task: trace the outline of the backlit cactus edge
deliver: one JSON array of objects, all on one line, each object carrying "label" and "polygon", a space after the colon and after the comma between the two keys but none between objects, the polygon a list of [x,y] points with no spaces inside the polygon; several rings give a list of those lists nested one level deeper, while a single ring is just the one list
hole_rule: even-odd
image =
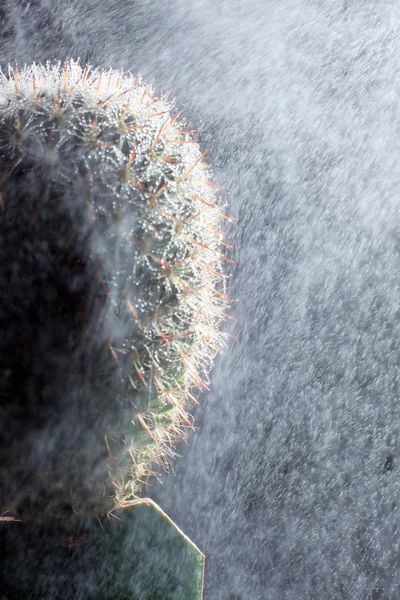
[{"label": "backlit cactus edge", "polygon": [[226,243],[221,226],[228,219],[217,199],[218,187],[209,181],[213,170],[206,164],[194,131],[186,130],[168,97],[152,95],[151,86],[121,71],[84,68],[72,59],[63,64],[34,64],[19,70],[15,66],[0,77],[0,468],[0,504],[3,516],[44,520],[75,515],[82,517],[105,514],[134,502],[157,464],[168,464],[175,453],[175,446],[194,425],[186,407],[195,402],[196,391],[207,389],[207,376],[217,352],[223,352],[227,334],[220,330],[230,304],[226,294]]}]

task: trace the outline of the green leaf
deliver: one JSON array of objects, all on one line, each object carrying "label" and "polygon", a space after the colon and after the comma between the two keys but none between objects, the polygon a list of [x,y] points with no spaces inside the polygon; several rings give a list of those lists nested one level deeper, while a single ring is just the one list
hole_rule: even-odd
[{"label": "green leaf", "polygon": [[95,520],[87,521],[77,529],[51,528],[35,524],[5,522],[0,524],[0,556],[2,576],[2,594],[9,600],[28,598],[32,600],[84,600],[201,600],[202,596],[205,557],[154,502],[146,499],[139,504],[117,511],[101,520],[101,524]]}]

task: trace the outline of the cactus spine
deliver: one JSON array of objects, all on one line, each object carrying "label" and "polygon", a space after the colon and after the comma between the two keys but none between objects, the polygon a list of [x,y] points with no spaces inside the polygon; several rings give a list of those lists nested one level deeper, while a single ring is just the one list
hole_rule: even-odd
[{"label": "cactus spine", "polygon": [[217,352],[222,352],[226,335],[221,330],[229,302],[225,294],[226,275],[222,223],[227,218],[217,200],[218,187],[209,181],[212,173],[193,131],[186,130],[168,97],[151,93],[151,85],[122,71],[81,68],[79,61],[69,60],[64,65],[47,63],[11,69],[0,80],[0,395],[2,415],[0,455],[0,506],[24,518],[49,519],[72,513],[79,515],[100,514],[134,502],[157,463],[167,465],[175,454],[175,444],[185,438],[194,421],[186,408],[195,401],[195,389],[207,389],[207,376]]}]

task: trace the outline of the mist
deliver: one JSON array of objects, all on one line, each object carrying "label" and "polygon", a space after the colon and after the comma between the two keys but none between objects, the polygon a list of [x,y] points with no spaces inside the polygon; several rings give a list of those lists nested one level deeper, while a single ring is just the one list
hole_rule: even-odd
[{"label": "mist", "polygon": [[147,492],[206,555],[205,600],[339,600],[388,600],[400,597],[399,518],[400,404],[399,400],[400,336],[400,108],[400,4],[390,0],[278,0],[195,0],[137,1],[7,0],[0,11],[0,65],[80,57],[82,63],[125,69],[154,82],[157,91],[169,90],[192,127],[200,131],[217,184],[226,189],[227,214],[238,220],[227,228],[236,264],[229,281],[228,295],[234,300],[226,330],[238,337],[228,345],[229,358],[220,356],[211,377],[211,392],[200,396],[200,406],[194,410],[197,425],[170,474],[163,474]]}]

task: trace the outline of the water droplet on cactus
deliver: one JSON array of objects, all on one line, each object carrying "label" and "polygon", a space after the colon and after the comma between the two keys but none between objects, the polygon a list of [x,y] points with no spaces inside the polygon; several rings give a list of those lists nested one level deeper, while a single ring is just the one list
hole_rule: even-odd
[{"label": "water droplet on cactus", "polygon": [[216,199],[216,186],[209,181],[213,170],[203,162],[205,154],[192,132],[186,131],[174,106],[165,96],[156,94],[139,78],[114,70],[102,71],[69,59],[64,65],[50,63],[11,68],[0,80],[0,389],[2,416],[0,455],[0,508],[28,519],[64,518],[66,504],[77,517],[103,513],[135,501],[150,477],[174,458],[176,445],[185,438],[194,421],[187,410],[198,392],[208,388],[208,374],[226,339],[221,329],[229,302],[225,291],[227,258],[223,251],[223,208]]}]

